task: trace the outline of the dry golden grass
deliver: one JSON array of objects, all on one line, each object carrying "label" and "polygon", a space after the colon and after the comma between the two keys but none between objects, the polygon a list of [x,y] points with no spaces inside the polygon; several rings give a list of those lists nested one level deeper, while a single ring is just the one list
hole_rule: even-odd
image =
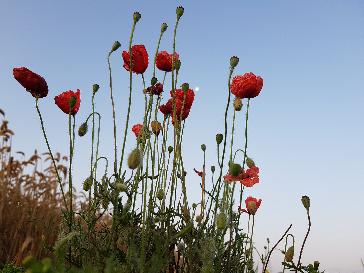
[{"label": "dry golden grass", "polygon": [[[49,154],[38,155],[37,151],[28,159],[23,152],[12,152],[12,138],[14,134],[8,127],[4,112],[0,108],[0,117],[3,118],[0,130],[0,263],[11,262],[16,264],[20,264],[23,258],[30,254],[37,258],[41,258],[50,255],[52,251],[52,247],[57,239],[61,220],[61,199],[57,191],[58,185],[55,171],[51,163]],[[60,172],[66,177],[67,169],[62,163],[68,159],[57,153],[55,157]]]}]

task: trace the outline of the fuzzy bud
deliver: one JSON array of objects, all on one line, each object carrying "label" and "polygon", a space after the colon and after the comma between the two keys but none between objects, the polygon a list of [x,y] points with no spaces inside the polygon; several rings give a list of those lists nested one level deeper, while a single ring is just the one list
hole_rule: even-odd
[{"label": "fuzzy bud", "polygon": [[230,59],[230,64],[231,68],[235,68],[238,64],[239,62],[239,58],[236,56],[232,56]]},{"label": "fuzzy bud", "polygon": [[128,167],[133,170],[137,168],[141,163],[141,154],[138,148],[135,148],[130,154],[128,158]]},{"label": "fuzzy bud", "polygon": [[181,85],[183,91],[186,92],[187,92],[189,88],[189,84],[187,83],[183,83],[182,86]]},{"label": "fuzzy bud", "polygon": [[237,111],[241,111],[243,104],[241,99],[237,97],[234,99],[233,105],[236,112]]},{"label": "fuzzy bud", "polygon": [[158,200],[160,200],[160,201],[164,199],[165,193],[164,195],[164,190],[163,189],[159,189],[157,195]]},{"label": "fuzzy bud", "polygon": [[198,205],[195,203],[193,203],[192,206],[193,209],[196,209]]},{"label": "fuzzy bud", "polygon": [[134,23],[137,23],[141,18],[141,14],[138,12],[134,12],[133,17]]},{"label": "fuzzy bud", "polygon": [[223,140],[223,135],[221,134],[217,134],[216,137],[216,142],[217,144],[221,144],[221,143]]},{"label": "fuzzy bud", "polygon": [[204,153],[206,150],[206,145],[204,144],[201,145],[201,149]]},{"label": "fuzzy bud", "polygon": [[246,163],[249,169],[250,168],[255,167],[255,163],[251,158],[247,157],[246,159]]},{"label": "fuzzy bud", "polygon": [[161,123],[156,120],[154,121],[152,121],[151,124],[151,129],[154,135],[155,134],[157,136],[158,136],[162,128],[162,127]]},{"label": "fuzzy bud", "polygon": [[237,176],[239,175],[241,171],[241,167],[240,164],[232,163],[231,163],[229,167],[229,173],[233,176]]},{"label": "fuzzy bud", "polygon": [[121,181],[117,181],[115,184],[115,187],[117,191],[122,192],[126,192],[127,190],[128,189],[126,184]]},{"label": "fuzzy bud", "polygon": [[320,262],[318,261],[314,261],[314,264],[313,265],[315,270],[318,270],[319,268]]},{"label": "fuzzy bud", "polygon": [[119,41],[115,41],[113,45],[112,44],[112,48],[110,52],[111,53],[119,49],[121,45]]},{"label": "fuzzy bud", "polygon": [[285,253],[285,261],[287,262],[291,262],[293,261],[294,253],[294,246],[290,246],[292,247],[289,247]]},{"label": "fuzzy bud", "polygon": [[171,153],[173,152],[173,147],[171,146],[168,147],[168,152]]},{"label": "fuzzy bud", "polygon": [[93,183],[93,179],[90,175],[90,177],[86,178],[84,182],[83,183],[83,188],[85,191],[89,191],[91,188]]},{"label": "fuzzy bud", "polygon": [[88,124],[85,122],[81,124],[78,130],[78,134],[81,138],[82,136],[83,138],[84,134],[85,136],[88,130]]},{"label": "fuzzy bud", "polygon": [[158,81],[159,80],[155,77],[152,77],[151,81],[151,85],[154,86]]},{"label": "fuzzy bud", "polygon": [[184,8],[182,6],[178,6],[176,9],[177,20],[178,20],[183,16],[184,12]]},{"label": "fuzzy bud", "polygon": [[310,205],[310,198],[307,196],[302,196],[301,201],[306,210],[309,211]]},{"label": "fuzzy bud", "polygon": [[97,94],[96,93],[99,89],[99,85],[97,84],[93,84],[92,89],[93,87],[93,94]]},{"label": "fuzzy bud", "polygon": [[167,23],[162,23],[161,27],[161,31],[162,33],[166,31],[168,27]]},{"label": "fuzzy bud", "polygon": [[215,166],[211,166],[211,172],[214,173],[215,171]]},{"label": "fuzzy bud", "polygon": [[224,213],[220,213],[216,218],[216,225],[218,229],[224,229],[226,226],[227,221],[226,216]]},{"label": "fuzzy bud", "polygon": [[174,63],[174,66],[177,72],[180,70],[181,65],[181,61],[180,60],[176,60]]}]

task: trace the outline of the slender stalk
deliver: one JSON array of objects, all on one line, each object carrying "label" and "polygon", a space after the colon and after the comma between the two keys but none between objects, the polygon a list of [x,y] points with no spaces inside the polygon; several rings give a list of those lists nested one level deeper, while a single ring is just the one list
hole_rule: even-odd
[{"label": "slender stalk", "polygon": [[307,211],[308,223],[309,221],[308,229],[304,239],[303,243],[301,247],[299,258],[297,264],[297,266],[296,273],[301,263],[301,260],[303,252],[304,247],[309,234],[311,229],[311,219],[310,214],[308,209],[305,211]]}]

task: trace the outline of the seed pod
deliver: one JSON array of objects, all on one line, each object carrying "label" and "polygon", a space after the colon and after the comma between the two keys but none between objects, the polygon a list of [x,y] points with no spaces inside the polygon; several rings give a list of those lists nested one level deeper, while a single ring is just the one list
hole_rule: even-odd
[{"label": "seed pod", "polygon": [[230,64],[231,68],[235,68],[238,64],[239,62],[239,58],[236,56],[232,56],[230,59]]},{"label": "seed pod", "polygon": [[121,181],[117,181],[115,184],[115,188],[120,192],[126,192],[127,190],[128,189],[126,184]]},{"label": "seed pod", "polygon": [[223,140],[223,135],[221,134],[217,134],[216,137],[216,142],[217,144],[221,144],[221,143]]},{"label": "seed pod", "polygon": [[165,32],[166,31],[168,27],[167,23],[162,23],[161,28],[161,32]]},{"label": "seed pod", "polygon": [[151,122],[151,129],[154,135],[155,134],[157,136],[158,136],[162,128],[162,127],[161,123],[156,120],[155,120]]},{"label": "seed pod", "polygon": [[113,52],[117,50],[119,48],[120,48],[121,45],[119,41],[115,41],[113,45],[112,46],[111,52]]},{"label": "seed pod", "polygon": [[310,207],[310,198],[307,196],[302,196],[301,201],[306,210],[308,211]]},{"label": "seed pod", "polygon": [[215,166],[211,166],[211,172],[214,173],[215,171]]},{"label": "seed pod", "polygon": [[95,94],[99,89],[99,85],[97,84],[93,84],[93,94]]},{"label": "seed pod", "polygon": [[130,154],[128,158],[128,167],[133,170],[137,168],[141,163],[141,154],[138,148],[135,148]]},{"label": "seed pod", "polygon": [[287,262],[291,262],[293,261],[294,253],[294,246],[290,246],[292,247],[289,247],[285,253],[285,261]]},{"label": "seed pod", "polygon": [[172,153],[173,149],[173,147],[171,146],[168,147],[168,152],[171,153]]},{"label": "seed pod", "polygon": [[183,16],[184,12],[184,8],[182,6],[178,6],[176,9],[177,20],[178,20]]},{"label": "seed pod", "polygon": [[85,191],[89,191],[91,188],[93,183],[93,179],[90,175],[88,178],[86,178],[83,184],[83,188]]},{"label": "seed pod", "polygon": [[201,145],[201,149],[204,153],[206,150],[206,145],[204,144]]},{"label": "seed pod", "polygon": [[187,92],[189,88],[189,84],[187,83],[183,83],[182,86],[181,85],[183,91],[186,92]]},{"label": "seed pod", "polygon": [[138,12],[134,12],[133,16],[134,22],[135,23],[136,23],[140,20],[141,16],[142,15]]},{"label": "seed pod", "polygon": [[241,99],[236,97],[234,100],[233,104],[235,111],[241,111],[243,104]]}]

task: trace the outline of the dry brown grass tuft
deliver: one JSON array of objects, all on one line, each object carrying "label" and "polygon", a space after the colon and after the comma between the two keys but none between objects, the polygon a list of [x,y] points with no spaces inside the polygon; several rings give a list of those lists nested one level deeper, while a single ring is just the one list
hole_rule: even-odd
[{"label": "dry brown grass tuft", "polygon": [[[6,121],[4,112],[0,109],[0,116],[2,119],[0,130],[0,263],[13,262],[19,265],[24,257],[30,254],[37,258],[41,258],[50,255],[52,251],[52,247],[57,239],[61,220],[61,206],[62,202],[57,189],[58,185],[55,171],[51,163],[49,154],[38,155],[37,151],[28,159],[23,152],[17,152],[12,155],[12,138],[14,134],[8,127],[8,121]],[[68,159],[57,153],[55,157],[60,172],[66,177],[67,169],[62,163]]]}]

